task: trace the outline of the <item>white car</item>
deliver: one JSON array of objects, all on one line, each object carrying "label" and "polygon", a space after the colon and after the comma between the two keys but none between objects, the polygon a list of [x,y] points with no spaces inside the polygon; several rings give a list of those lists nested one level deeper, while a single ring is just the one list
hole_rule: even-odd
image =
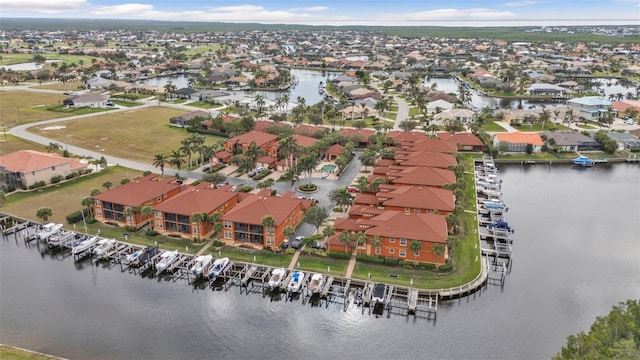
[{"label": "white car", "polygon": [[624,123],[628,125],[634,125],[636,124],[634,120],[630,118],[628,118],[624,120]]}]

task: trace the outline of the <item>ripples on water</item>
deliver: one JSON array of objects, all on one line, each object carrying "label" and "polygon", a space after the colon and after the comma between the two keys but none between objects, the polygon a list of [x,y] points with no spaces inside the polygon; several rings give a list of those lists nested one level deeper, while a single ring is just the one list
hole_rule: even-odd
[{"label": "ripples on water", "polygon": [[317,307],[240,292],[236,286],[224,291],[194,287],[183,280],[175,282],[166,278],[144,277],[120,270],[119,266],[76,264],[69,258],[39,252],[10,237],[0,242],[0,336],[2,342],[74,359],[191,359],[212,358],[235,359],[331,358],[372,359],[436,358],[457,359],[516,359],[549,358],[559,350],[567,336],[588,328],[596,316],[605,314],[619,301],[640,297],[640,270],[637,256],[640,252],[640,168],[636,166],[617,165],[582,171],[569,167],[502,168],[504,198],[509,206],[508,221],[515,227],[513,267],[503,288],[492,286],[468,298],[440,302],[437,321],[392,315],[377,317],[352,305],[345,313],[341,306]]}]

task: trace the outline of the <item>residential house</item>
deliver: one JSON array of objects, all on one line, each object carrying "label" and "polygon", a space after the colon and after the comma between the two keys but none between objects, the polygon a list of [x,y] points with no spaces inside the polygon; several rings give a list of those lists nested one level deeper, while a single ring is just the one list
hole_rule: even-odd
[{"label": "residential house", "polygon": [[107,99],[105,96],[97,93],[86,93],[88,94],[77,95],[63,100],[63,105],[66,107],[73,107],[77,108],[84,107],[98,108],[102,108],[106,107]]},{"label": "residential house", "polygon": [[96,220],[106,223],[111,223],[123,226],[131,226],[139,228],[151,219],[143,216],[139,210],[146,205],[150,205],[154,208],[165,201],[176,195],[180,192],[182,185],[173,177],[167,176],[163,177],[156,174],[151,174],[144,177],[133,180],[127,183],[94,196],[93,214]]},{"label": "residential house", "polygon": [[507,144],[505,148],[500,150],[506,152],[515,152],[522,153],[526,152],[527,145],[530,144],[533,148],[533,152],[540,152],[544,142],[538,133],[511,132],[513,133],[497,133],[494,138],[494,146],[499,149],[501,143]]},{"label": "residential house", "polygon": [[617,132],[613,131],[608,133],[608,136],[614,140],[618,142],[618,148],[621,150],[635,150],[640,149],[640,140],[634,135],[630,133],[626,132]]},{"label": "residential house", "polygon": [[573,112],[574,119],[578,119],[583,118],[589,121],[597,121],[601,118],[606,116],[610,110],[612,103],[603,97],[593,96],[588,96],[584,97],[576,98],[567,101],[567,105]]},{"label": "residential house", "polygon": [[224,144],[225,150],[230,153],[244,153],[251,143],[254,143],[265,151],[268,155],[275,156],[278,154],[273,154],[273,146],[278,141],[278,137],[275,135],[254,130],[234,137],[227,140]]},{"label": "residential house", "polygon": [[396,151],[395,160],[396,165],[403,166],[408,166],[431,167],[446,169],[455,167],[457,163],[455,156],[447,153],[424,151],[405,151],[399,150]]},{"label": "residential house", "polygon": [[427,103],[426,108],[427,114],[436,114],[442,111],[448,110],[453,108],[453,103],[447,101],[445,100],[439,99],[434,101]]},{"label": "residential house", "polygon": [[454,172],[450,170],[430,167],[414,167],[390,166],[386,176],[387,180],[392,183],[398,185],[430,186],[433,187],[442,187],[447,184],[455,183],[456,180]]},{"label": "residential house", "polygon": [[21,150],[0,156],[0,172],[5,174],[5,181],[9,187],[14,188],[26,187],[27,188],[41,181],[47,184],[51,183],[53,177],[58,176],[63,179],[67,176],[73,173],[79,173],[87,170],[88,164],[82,163],[78,159],[62,157],[57,154],[47,153],[31,150]]},{"label": "residential house", "polygon": [[231,190],[231,186],[227,185],[220,188],[214,188],[212,184],[204,182],[196,186],[190,186],[176,195],[154,206],[153,225],[154,230],[162,234],[173,236],[178,236],[187,238],[202,237],[208,236],[213,230],[213,224],[206,221],[194,222],[192,218],[192,214],[205,214],[208,216],[218,213],[223,215],[230,211],[238,202],[238,193]]},{"label": "residential house", "polygon": [[[447,255],[446,246],[446,241],[448,233],[447,224],[444,215],[416,213],[407,213],[399,211],[386,211],[378,215],[370,218],[352,219],[337,219],[335,223],[336,234],[329,239],[329,246],[332,251],[349,250],[339,239],[340,234],[344,231],[355,233],[363,230],[367,238],[366,243],[357,250],[371,256],[389,257],[425,263],[436,263],[443,264],[446,260]],[[441,244],[445,249],[443,258],[438,258],[432,248],[437,244]],[[421,241],[421,250],[415,253],[408,248],[413,240]],[[374,237],[380,238],[382,245],[377,247],[370,246]]]},{"label": "residential house", "polygon": [[361,130],[350,128],[344,128],[338,131],[349,141],[353,142],[356,147],[363,148],[368,147],[369,143],[370,136],[376,133],[374,129],[361,129]]},{"label": "residential house", "polygon": [[196,117],[200,117],[206,120],[211,118],[211,116],[208,112],[201,110],[195,110],[169,119],[170,126],[179,127],[188,127],[192,119]]},{"label": "residential house", "polygon": [[577,152],[584,151],[602,151],[602,145],[590,137],[579,132],[575,131],[566,130],[564,131],[549,131],[541,133],[541,137],[543,135],[547,137],[547,142],[550,142],[552,138],[554,145],[550,146],[551,147],[556,148],[561,151]]},{"label": "residential house", "polygon": [[[293,192],[287,192],[280,196],[270,196],[270,190],[265,189],[256,194],[248,194],[231,210],[222,217],[223,225],[223,241],[230,243],[235,243],[239,242],[268,247],[279,247],[285,239],[284,230],[288,225],[295,229],[301,222],[305,212],[311,205],[312,200],[296,199]],[[275,222],[275,227],[265,227],[262,223],[265,216],[271,216]]]},{"label": "residential house", "polygon": [[535,83],[530,86],[526,89],[527,93],[534,95],[553,95],[560,96],[564,94],[566,88],[556,85],[543,83],[539,83]]},{"label": "residential house", "polygon": [[457,146],[458,151],[467,151],[482,152],[484,149],[484,143],[475,135],[471,133],[465,132],[461,132],[452,134],[449,132],[439,132],[436,136],[443,141]]},{"label": "residential house", "polygon": [[447,142],[437,138],[428,138],[423,136],[421,139],[414,142],[402,142],[401,145],[402,150],[413,151],[429,151],[434,152],[453,153],[457,153],[457,145]]},{"label": "residential house", "polygon": [[452,109],[445,110],[433,116],[433,120],[437,123],[444,123],[448,120],[458,120],[465,124],[468,124],[474,121],[476,116],[475,112],[473,110],[461,108],[450,108]]},{"label": "residential house", "polygon": [[376,197],[376,204],[382,204],[385,210],[398,211],[402,211],[406,213],[438,213],[442,215],[446,215],[453,212],[455,204],[455,198],[452,191],[431,187],[407,186],[402,186],[392,190],[384,188],[377,192]]}]

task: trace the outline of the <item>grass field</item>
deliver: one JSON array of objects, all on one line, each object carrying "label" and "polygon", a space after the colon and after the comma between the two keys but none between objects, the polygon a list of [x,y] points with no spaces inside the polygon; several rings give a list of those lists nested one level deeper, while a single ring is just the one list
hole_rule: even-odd
[{"label": "grass field", "polygon": [[36,143],[20,138],[7,134],[6,137],[6,141],[4,135],[0,135],[0,155],[4,155],[10,153],[21,150],[32,150],[45,151],[45,146],[40,144]]},{"label": "grass field", "polygon": [[542,129],[542,123],[536,123],[532,125],[526,124],[521,125],[523,126],[516,127],[517,130],[524,132],[540,131],[563,130],[570,130],[570,128],[560,124],[556,124],[548,122],[547,122],[544,129]]},{"label": "grass field", "polygon": [[[229,247],[231,246],[224,246],[220,252],[222,257],[226,256],[233,260],[245,262],[253,264],[255,256],[255,263],[279,267],[288,267],[293,255],[277,254],[267,251],[262,251]],[[218,253],[216,250],[212,250],[212,254],[216,257],[218,257]]]},{"label": "grass field", "polygon": [[4,122],[6,127],[11,127],[22,124],[30,123],[43,120],[65,117],[71,115],[63,113],[48,111],[47,108],[53,106],[62,104],[63,100],[68,97],[67,95],[21,91],[4,91],[0,93],[0,116]]},{"label": "grass field", "polygon": [[66,215],[81,209],[81,199],[89,194],[95,188],[105,191],[102,185],[104,182],[109,181],[114,184],[119,184],[123,178],[132,178],[143,175],[141,172],[114,166],[98,173],[92,174],[87,177],[75,180],[39,191],[29,192],[18,192],[7,195],[2,211],[14,215],[36,221],[40,221],[36,216],[36,209],[46,206],[52,209],[53,216],[48,220],[60,223],[66,223]]},{"label": "grass field", "polygon": [[297,260],[300,265],[300,269],[315,272],[328,273],[339,276],[345,276],[348,264],[348,260],[330,258],[326,257],[325,258],[317,256],[307,255],[304,249]]},{"label": "grass field", "polygon": [[502,132],[506,131],[506,129],[492,121],[486,121],[481,128],[487,132]]},{"label": "grass field", "polygon": [[20,349],[13,347],[4,345],[0,345],[0,359],[7,360],[45,360],[60,359],[60,358],[43,354],[36,353],[25,350]]},{"label": "grass field", "polygon": [[[60,91],[73,90],[71,91],[79,90],[83,90],[82,82],[78,80],[79,81],[73,81],[64,83],[59,81],[52,83],[45,84],[41,85],[33,86],[33,88],[38,89],[58,90]],[[64,96],[68,98],[68,95]]]},{"label": "grass field", "polygon": [[[65,62],[68,64],[75,63],[76,65],[80,65],[80,61],[82,61],[84,66],[91,65],[91,59],[95,57],[80,55],[75,55],[52,53],[46,53],[42,55],[48,60],[60,60],[59,64]],[[0,60],[0,65],[5,65],[21,63],[26,62],[30,62],[33,57],[33,54],[2,54],[2,58]]]},{"label": "grass field", "polygon": [[[63,122],[56,125],[66,127],[55,130],[42,130],[48,126],[35,127],[29,130],[34,133],[54,139],[60,142],[64,142],[65,138],[68,144],[88,149],[93,149],[114,156],[151,163],[154,155],[162,152],[166,154],[178,149],[182,140],[190,135],[185,129],[170,127],[168,119],[186,112],[162,107],[152,107],[142,109],[113,113],[109,113],[79,120]],[[207,144],[215,143],[218,138],[207,136]]]}]

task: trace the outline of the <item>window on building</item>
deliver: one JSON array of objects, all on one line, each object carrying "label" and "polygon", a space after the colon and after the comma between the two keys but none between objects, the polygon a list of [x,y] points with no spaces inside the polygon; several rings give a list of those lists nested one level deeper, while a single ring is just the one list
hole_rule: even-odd
[{"label": "window on building", "polygon": [[162,221],[158,220],[155,223],[155,227],[158,228],[163,228],[163,226]]},{"label": "window on building", "polygon": [[269,234],[274,234],[275,232],[275,228],[273,227],[266,227],[266,233]]},{"label": "window on building", "polygon": [[380,247],[376,247],[375,250],[375,254],[379,255],[380,253],[381,255],[381,249]]},{"label": "window on building", "polygon": [[231,239],[232,237],[232,232],[230,231],[224,231],[224,237],[227,239]]},{"label": "window on building", "polygon": [[100,210],[96,210],[96,215],[101,216],[102,216],[102,211]]},{"label": "window on building", "polygon": [[410,208],[406,207],[404,209],[405,213],[406,213],[410,212]]},{"label": "window on building", "polygon": [[420,213],[420,209],[418,208],[414,208],[414,213]]},{"label": "window on building", "polygon": [[51,170],[54,171],[55,171],[55,166],[51,167]]},{"label": "window on building", "polygon": [[154,213],[155,217],[160,218],[162,217],[162,212],[158,211],[154,211]]},{"label": "window on building", "polygon": [[224,228],[230,229],[231,227],[232,229],[232,225],[230,221],[225,221],[223,222]]},{"label": "window on building", "polygon": [[390,237],[389,241],[391,242],[389,243],[395,243],[395,237]]},{"label": "window on building", "polygon": [[267,245],[273,245],[275,244],[275,240],[273,236],[267,236],[266,239]]},{"label": "window on building", "polygon": [[420,256],[420,252],[415,252],[414,255],[416,258]]},{"label": "window on building", "polygon": [[400,239],[400,245],[402,246],[406,246],[407,244],[407,239]]},{"label": "window on building", "polygon": [[389,250],[389,254],[394,254],[395,253],[395,249],[391,248]]},{"label": "window on building", "polygon": [[406,255],[406,250],[399,250],[399,256],[401,257],[405,257]]},{"label": "window on building", "polygon": [[161,202],[162,200],[162,196],[158,196],[156,199],[157,202]]},{"label": "window on building", "polygon": [[94,200],[94,205],[97,206],[101,206],[101,201],[99,200]]}]

